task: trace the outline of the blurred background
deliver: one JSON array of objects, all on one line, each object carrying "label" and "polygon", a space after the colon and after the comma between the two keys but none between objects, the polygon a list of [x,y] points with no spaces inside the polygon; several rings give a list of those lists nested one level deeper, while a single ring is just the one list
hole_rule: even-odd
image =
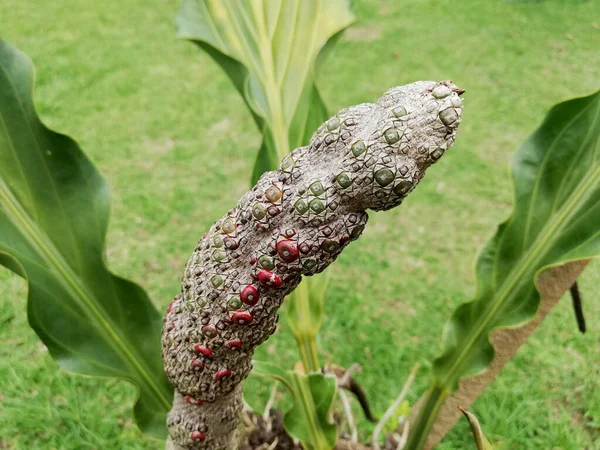
[{"label": "blurred background", "polygon": [[[463,120],[456,145],[401,208],[372,216],[364,237],[349,247],[331,268],[332,280],[327,293],[325,324],[318,341],[324,360],[348,366],[357,361],[364,367],[358,379],[367,392],[377,416],[386,409],[415,361],[427,361],[437,354],[442,326],[456,306],[470,298],[475,290],[473,268],[477,252],[511,210],[512,188],[507,169],[511,154],[539,124],[550,107],[560,101],[589,94],[600,88],[600,1],[555,0],[535,1],[355,0],[354,9],[357,20],[336,45],[319,76],[320,91],[331,112],[353,104],[374,101],[389,87],[419,80],[451,79],[466,90]],[[203,232],[229,209],[247,189],[260,138],[248,110],[222,70],[193,44],[175,38],[174,18],[180,5],[178,1],[3,0],[0,4],[0,36],[30,55],[37,68],[36,104],[47,126],[75,137],[108,181],[112,191],[112,211],[108,242],[108,267],[144,286],[161,311],[178,291],[183,266]],[[600,449],[600,345],[599,263],[592,263],[580,281],[589,331],[585,336],[578,333],[569,299],[563,300],[472,408],[492,441],[510,440],[510,448],[553,449]],[[126,382],[73,376],[59,370],[26,322],[26,284],[3,268],[0,278],[0,448],[55,449],[161,449],[164,445],[141,434],[133,422],[131,409],[136,390]],[[291,368],[299,356],[284,319],[277,332],[258,352],[258,356]],[[462,421],[439,447],[446,450],[473,447],[466,423]],[[269,394],[269,384],[250,378],[245,393],[250,404],[260,408]],[[420,373],[409,400],[415,401],[428,383],[427,368]]]}]

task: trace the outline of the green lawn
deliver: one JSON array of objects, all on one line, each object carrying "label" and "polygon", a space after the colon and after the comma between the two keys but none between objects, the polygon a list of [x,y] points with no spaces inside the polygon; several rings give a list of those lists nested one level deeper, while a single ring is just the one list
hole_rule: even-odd
[{"label": "green lawn", "polygon": [[[319,342],[324,360],[345,365],[358,361],[365,369],[359,376],[378,414],[385,410],[415,362],[425,363],[410,398],[414,402],[427,384],[428,361],[438,352],[441,327],[453,309],[474,293],[473,261],[481,247],[511,210],[512,190],[506,168],[511,154],[556,102],[600,89],[600,3],[596,1],[360,0],[354,5],[359,23],[339,42],[320,76],[319,86],[331,110],[376,99],[388,87],[421,79],[452,79],[467,90],[464,117],[457,144],[400,209],[373,215],[364,236],[347,249],[333,268],[326,310],[327,316]],[[104,175],[112,189],[112,219],[107,243],[110,269],[143,285],[162,310],[178,290],[183,265],[206,228],[229,209],[246,189],[260,137],[242,101],[220,68],[190,43],[176,40],[173,23],[179,1],[4,0],[0,4],[0,36],[28,53],[37,67],[37,106],[44,120],[51,127],[76,138]],[[581,280],[589,331],[585,336],[577,332],[569,300],[563,301],[473,408],[492,441],[502,441],[510,449],[600,449],[600,293],[600,263],[587,268]],[[142,435],[131,421],[135,389],[125,382],[77,377],[59,370],[26,322],[26,284],[2,269],[0,280],[0,448],[38,449],[161,449],[163,445]],[[298,356],[284,319],[277,334],[257,353],[291,368]],[[465,423],[459,423],[439,449],[474,449]],[[251,379],[245,391],[249,402],[259,408],[269,387]]]}]

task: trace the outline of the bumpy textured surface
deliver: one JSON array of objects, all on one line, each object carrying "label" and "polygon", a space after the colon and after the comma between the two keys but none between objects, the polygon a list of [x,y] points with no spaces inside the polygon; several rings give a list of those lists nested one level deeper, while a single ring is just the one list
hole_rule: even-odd
[{"label": "bumpy textured surface", "polygon": [[253,350],[275,331],[278,310],[285,296],[297,286],[303,276],[321,272],[338,256],[346,245],[360,236],[367,221],[366,209],[385,210],[398,206],[422,178],[427,167],[436,162],[453,143],[462,111],[461,90],[450,82],[419,82],[390,89],[374,104],[362,104],[340,111],[318,129],[307,146],[296,149],[282,161],[277,171],[265,173],[254,188],[243,196],[237,206],[216,222],[203,237],[186,265],[181,294],[177,296],[167,311],[163,333],[163,353],[166,373],[177,391],[173,408],[168,418],[169,433],[177,449],[235,449],[235,432],[242,403],[240,383],[250,372]]}]

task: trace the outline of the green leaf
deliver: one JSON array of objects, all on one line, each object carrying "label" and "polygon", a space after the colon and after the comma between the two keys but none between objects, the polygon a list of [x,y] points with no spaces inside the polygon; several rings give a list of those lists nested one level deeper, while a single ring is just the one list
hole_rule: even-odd
[{"label": "green leaf", "polygon": [[275,169],[279,163],[279,159],[276,152],[272,134],[269,129],[263,135],[263,140],[255,161],[251,178],[251,186],[255,185],[262,174]]},{"label": "green leaf", "polygon": [[492,361],[494,352],[488,336],[495,329],[521,325],[532,319],[538,309],[540,297],[535,284],[540,274],[549,268],[573,261],[598,257],[600,253],[600,92],[590,96],[568,101],[553,107],[541,126],[521,147],[514,156],[511,167],[515,186],[515,206],[511,217],[500,226],[496,234],[483,250],[478,260],[476,269],[478,288],[474,301],[460,305],[444,329],[442,354],[433,363],[434,380],[416,425],[422,428],[413,429],[413,441],[409,441],[408,449],[420,448],[444,398],[457,388],[460,379],[485,371]]},{"label": "green leaf", "polygon": [[[289,128],[289,150],[292,150],[309,142],[313,132],[324,122],[330,117],[322,99],[315,85],[312,85],[312,94],[309,101],[299,103],[299,108],[295,116],[295,121]],[[263,133],[263,141],[259,150],[252,173],[251,184],[253,186],[264,172],[275,170],[278,166],[282,158],[276,148],[276,145],[270,128],[266,128]]]},{"label": "green leaf", "polygon": [[488,339],[489,334],[494,328],[521,325],[533,317],[539,305],[539,294],[535,287],[535,279],[547,268],[571,261],[597,257],[600,251],[600,92],[589,97],[568,101],[553,108],[542,125],[523,145],[515,155],[511,165],[515,186],[515,204],[512,216],[500,226],[496,235],[482,251],[476,268],[478,287],[475,300],[460,306],[445,329],[442,356],[435,361],[434,371],[441,385],[455,389],[460,378],[478,373],[486,369],[493,357],[493,349]]},{"label": "green leaf", "polygon": [[476,416],[463,408],[459,408],[463,413],[467,419],[471,428],[471,430],[474,436],[477,450],[494,450],[492,446],[485,436],[482,430],[478,420]]},{"label": "green leaf", "polygon": [[30,324],[63,369],[88,375],[118,377],[130,380],[139,388],[139,397],[135,406],[135,415],[140,428],[151,435],[162,436],[166,434],[165,417],[171,403],[172,391],[163,373],[160,349],[161,317],[141,287],[108,272],[104,260],[105,237],[108,223],[109,193],[105,182],[74,141],[48,129],[39,121],[33,102],[34,68],[28,56],[0,40],[0,263],[29,281],[28,314]]},{"label": "green leaf", "polygon": [[282,369],[273,364],[260,361],[253,361],[253,375],[273,378],[282,382],[292,394],[294,403],[293,407],[285,413],[284,422],[286,429],[290,435],[302,442],[304,448],[312,450],[328,450],[333,448],[337,440],[337,427],[332,423],[330,410],[337,390],[337,380],[332,374],[312,373],[307,375]]},{"label": "green leaf", "polygon": [[263,141],[253,173],[253,183],[266,170],[273,170],[279,161],[295,148],[305,144],[313,130],[328,117],[321,98],[315,85],[316,72],[324,57],[325,52],[344,29],[354,21],[349,0],[257,0],[242,2],[234,0],[184,0],[177,22],[180,37],[194,41],[214,58],[226,72],[245,101],[263,135]]}]

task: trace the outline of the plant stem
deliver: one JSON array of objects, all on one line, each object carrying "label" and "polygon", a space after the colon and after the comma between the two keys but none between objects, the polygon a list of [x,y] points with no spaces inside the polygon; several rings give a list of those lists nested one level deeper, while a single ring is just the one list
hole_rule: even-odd
[{"label": "plant stem", "polygon": [[[311,438],[310,442],[303,442],[304,447],[312,446],[312,450],[331,450],[331,447],[328,442],[323,430],[319,424],[318,419],[314,416],[312,417],[308,417],[306,421]],[[304,411],[309,412],[311,415],[316,414],[316,408],[313,397],[307,385],[299,380],[304,376],[294,372],[293,374],[295,383],[294,388],[302,404],[300,406]]]},{"label": "plant stem", "polygon": [[426,392],[424,401],[420,409],[416,420],[412,426],[412,428],[405,450],[421,450],[425,445],[428,436],[437,418],[439,411],[449,394],[448,391],[438,386],[433,386]]},{"label": "plant stem", "polygon": [[320,365],[317,354],[315,339],[307,336],[296,335],[296,340],[300,353],[304,369],[306,373],[309,373],[317,371],[320,369]]},{"label": "plant stem", "polygon": [[316,335],[312,330],[313,327],[306,321],[310,321],[310,294],[307,283],[301,283],[289,298],[294,304],[295,308],[289,309],[292,313],[296,313],[295,317],[289,317],[290,327],[295,337],[302,361],[305,372],[309,373],[317,371],[321,368],[317,351],[316,340]]}]

